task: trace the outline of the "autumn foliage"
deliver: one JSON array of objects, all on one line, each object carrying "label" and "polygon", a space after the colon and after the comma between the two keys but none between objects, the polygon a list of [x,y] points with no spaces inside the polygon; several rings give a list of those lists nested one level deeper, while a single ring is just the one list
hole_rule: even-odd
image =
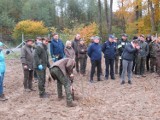
[{"label": "autumn foliage", "polygon": [[98,33],[98,25],[95,23],[91,23],[90,25],[86,26],[79,31],[81,32],[79,32],[82,38],[83,39],[84,39],[87,44],[90,42],[90,38],[93,36],[97,35]]},{"label": "autumn foliage", "polygon": [[14,29],[13,32],[13,36],[15,39],[19,38],[22,34],[23,32],[24,36],[30,37],[34,37],[33,38],[37,36],[38,35],[42,35],[40,36],[45,35],[48,33],[48,28],[45,27],[43,22],[41,21],[23,20],[25,21],[21,21],[18,23],[17,24]]}]

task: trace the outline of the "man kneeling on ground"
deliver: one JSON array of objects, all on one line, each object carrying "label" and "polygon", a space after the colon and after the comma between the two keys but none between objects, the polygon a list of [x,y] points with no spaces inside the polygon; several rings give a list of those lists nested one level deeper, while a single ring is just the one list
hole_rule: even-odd
[{"label": "man kneeling on ground", "polygon": [[62,59],[54,63],[53,64],[51,68],[50,67],[50,72],[52,77],[57,80],[57,88],[58,96],[59,100],[63,98],[62,95],[62,85],[64,85],[66,96],[67,102],[67,106],[70,107],[75,107],[76,105],[77,104],[73,103],[73,99],[71,93],[71,80],[73,76],[73,69],[75,66],[75,61],[73,59],[67,58],[63,58],[65,59]]}]

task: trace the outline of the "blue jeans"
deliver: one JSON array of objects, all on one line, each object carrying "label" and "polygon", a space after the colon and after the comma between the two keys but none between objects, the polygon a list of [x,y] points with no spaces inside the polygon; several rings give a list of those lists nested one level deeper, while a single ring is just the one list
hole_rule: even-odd
[{"label": "blue jeans", "polygon": [[0,95],[4,94],[3,93],[3,83],[4,77],[4,73],[0,73]]}]

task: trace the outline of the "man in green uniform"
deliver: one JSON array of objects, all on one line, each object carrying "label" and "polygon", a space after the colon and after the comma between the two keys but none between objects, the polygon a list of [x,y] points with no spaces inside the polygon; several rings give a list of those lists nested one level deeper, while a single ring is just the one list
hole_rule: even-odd
[{"label": "man in green uniform", "polygon": [[145,68],[146,56],[148,55],[149,51],[149,47],[147,43],[145,41],[145,37],[142,33],[139,38],[141,40],[139,42],[140,48],[138,52],[138,54],[136,60],[136,68],[137,76],[136,77],[138,78],[142,76],[142,77],[146,77],[145,72]]},{"label": "man in green uniform", "polygon": [[48,38],[42,38],[42,43],[37,45],[35,49],[34,58],[34,67],[36,70],[37,75],[38,79],[38,85],[40,98],[44,98],[48,96],[45,91],[45,87],[46,71],[47,66],[48,68],[50,67],[49,58],[48,54],[47,47],[49,41]]},{"label": "man in green uniform", "polygon": [[156,71],[156,49],[155,51],[156,43],[156,39],[154,39],[150,42],[149,46],[150,60],[150,72],[152,73]]},{"label": "man in green uniform", "polygon": [[74,102],[73,104],[73,99],[71,93],[71,80],[73,77],[73,69],[75,66],[75,61],[73,59],[67,58],[63,58],[65,59],[62,59],[54,63],[53,64],[51,68],[50,67],[50,72],[52,77],[57,80],[57,88],[58,96],[59,100],[63,98],[62,95],[62,85],[64,85],[65,93],[66,93],[67,105],[69,107],[73,107],[77,105]]},{"label": "man in green uniform", "polygon": [[32,87],[33,71],[33,51],[32,44],[33,46],[33,41],[32,39],[28,39],[23,47],[22,46],[21,53],[21,61],[23,69],[24,75],[24,82],[23,80],[24,90],[27,92],[29,92],[33,90]]}]

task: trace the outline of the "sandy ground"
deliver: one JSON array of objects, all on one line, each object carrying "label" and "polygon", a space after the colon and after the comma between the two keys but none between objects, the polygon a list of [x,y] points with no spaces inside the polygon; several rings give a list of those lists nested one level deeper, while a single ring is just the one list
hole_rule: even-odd
[{"label": "sandy ground", "polygon": [[[133,75],[133,85],[126,84],[122,86],[120,83],[119,78],[120,77],[116,76],[116,80],[111,80],[110,78],[107,82],[102,76],[103,81],[94,83],[92,84],[88,82],[89,78],[90,63],[88,61],[87,70],[87,76],[83,77],[75,74],[74,86],[76,89],[76,95],[80,98],[74,101],[77,103],[77,106],[73,108],[66,107],[65,97],[63,101],[58,101],[57,96],[56,85],[56,81],[52,81],[51,83],[46,82],[46,91],[50,94],[50,98],[39,98],[38,94],[37,83],[33,83],[35,91],[28,93],[24,92],[23,85],[23,74],[21,65],[19,60],[7,60],[7,70],[5,76],[5,94],[9,101],[0,102],[0,120],[160,120],[160,79],[154,78],[154,74],[147,73],[147,77],[138,79]],[[96,76],[94,80],[96,81]],[[104,64],[103,67],[104,70]]]}]

